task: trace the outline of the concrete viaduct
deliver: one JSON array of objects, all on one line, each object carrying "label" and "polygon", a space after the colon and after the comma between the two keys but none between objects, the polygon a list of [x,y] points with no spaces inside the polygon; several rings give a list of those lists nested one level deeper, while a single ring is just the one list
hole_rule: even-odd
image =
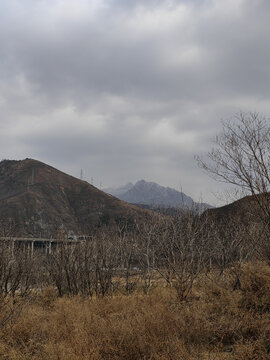
[{"label": "concrete viaduct", "polygon": [[90,239],[90,237],[82,236],[83,237],[73,238],[57,239],[49,238],[15,237],[10,237],[6,236],[8,237],[0,237],[0,241],[7,242],[9,245],[11,251],[13,254],[15,245],[18,245],[23,247],[23,249],[28,251],[31,256],[33,256],[34,250],[36,248],[43,248],[46,254],[51,254],[52,250],[52,246],[56,246],[60,244],[77,244]]}]

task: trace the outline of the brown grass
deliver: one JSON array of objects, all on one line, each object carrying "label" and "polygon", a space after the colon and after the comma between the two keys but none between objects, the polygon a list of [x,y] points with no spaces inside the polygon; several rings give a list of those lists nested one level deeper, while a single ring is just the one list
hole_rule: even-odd
[{"label": "brown grass", "polygon": [[57,298],[53,289],[47,289],[40,294],[31,297],[30,301],[24,306],[21,312],[10,321],[0,331],[0,359],[17,360],[84,360],[89,359],[98,360],[117,359],[133,360],[140,359],[163,360],[167,359],[174,360],[219,360],[223,359],[248,360],[265,360],[270,358],[270,268],[263,264],[251,264],[244,266],[241,279],[241,288],[232,292],[233,279],[228,272],[222,279],[213,273],[200,279],[188,301],[180,303],[174,290],[161,286],[151,290],[147,295],[138,290],[129,296],[121,295],[108,298],[90,300],[81,297],[71,298]]}]

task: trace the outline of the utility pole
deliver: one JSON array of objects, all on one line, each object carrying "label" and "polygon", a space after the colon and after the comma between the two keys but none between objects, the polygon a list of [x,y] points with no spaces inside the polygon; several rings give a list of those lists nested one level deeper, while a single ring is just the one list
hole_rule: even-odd
[{"label": "utility pole", "polygon": [[80,179],[83,180],[83,169],[81,167],[80,175]]}]

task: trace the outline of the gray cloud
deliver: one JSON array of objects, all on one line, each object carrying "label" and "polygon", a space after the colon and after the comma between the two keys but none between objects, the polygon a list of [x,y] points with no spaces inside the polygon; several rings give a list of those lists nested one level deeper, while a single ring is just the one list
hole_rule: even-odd
[{"label": "gray cloud", "polygon": [[0,25],[0,108],[1,150],[3,158],[36,157],[78,177],[82,167],[88,180],[93,177],[106,186],[115,185],[144,178],[179,188],[197,199],[202,194],[205,201],[216,202],[210,191],[221,188],[198,169],[193,159],[194,154],[207,152],[211,145],[209,140],[220,130],[220,119],[230,117],[240,110],[257,110],[267,115],[270,113],[269,96],[270,25],[268,20],[269,2],[265,1],[230,0],[223,2],[216,0],[151,0],[147,1],[73,0],[61,1],[3,0],[1,4]]}]

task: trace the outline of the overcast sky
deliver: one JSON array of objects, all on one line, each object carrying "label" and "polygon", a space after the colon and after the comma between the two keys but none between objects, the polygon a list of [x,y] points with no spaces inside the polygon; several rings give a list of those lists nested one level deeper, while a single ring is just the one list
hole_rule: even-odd
[{"label": "overcast sky", "polygon": [[211,140],[221,129],[221,120],[230,118],[239,111],[258,111],[266,116],[270,116],[270,0],[264,0],[41,0],[0,0],[0,158],[19,159],[29,157],[41,160],[79,178],[82,167],[85,180],[89,181],[93,178],[94,185],[104,187],[115,186],[143,179],[180,189],[197,200],[201,197],[212,204],[218,203],[214,195],[224,188],[203,174],[194,161],[194,155],[204,155],[211,147]]}]

